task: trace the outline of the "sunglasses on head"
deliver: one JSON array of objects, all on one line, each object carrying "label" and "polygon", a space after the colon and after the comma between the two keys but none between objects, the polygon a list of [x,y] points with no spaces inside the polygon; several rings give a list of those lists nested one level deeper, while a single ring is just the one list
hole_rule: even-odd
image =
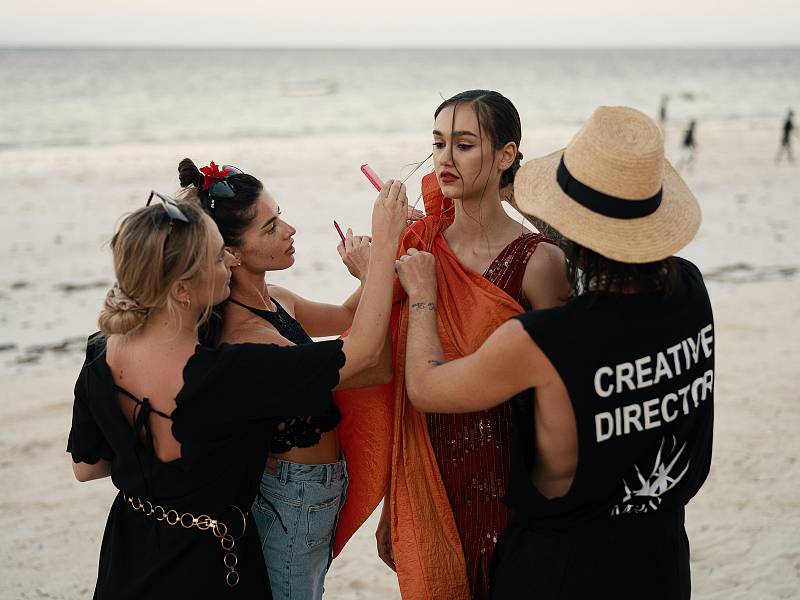
[{"label": "sunglasses on head", "polygon": [[225,178],[213,182],[207,191],[208,196],[211,201],[210,205],[211,209],[215,209],[215,199],[228,199],[232,198],[237,194],[227,179],[232,175],[244,174],[244,172],[236,167],[231,165],[222,165],[222,171],[227,170],[229,171]]},{"label": "sunglasses on head", "polygon": [[146,207],[150,205],[154,197],[158,199],[169,217],[169,230],[166,237],[168,237],[171,232],[174,221],[180,221],[185,223],[189,223],[189,220],[181,210],[175,200],[170,197],[151,190],[150,194],[146,203]]}]

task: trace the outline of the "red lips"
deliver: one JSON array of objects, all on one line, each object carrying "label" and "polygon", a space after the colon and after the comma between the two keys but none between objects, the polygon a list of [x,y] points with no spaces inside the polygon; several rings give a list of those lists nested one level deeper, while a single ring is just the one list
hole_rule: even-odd
[{"label": "red lips", "polygon": [[451,172],[447,171],[442,171],[439,177],[442,182],[447,183],[451,183],[459,179],[457,175]]}]

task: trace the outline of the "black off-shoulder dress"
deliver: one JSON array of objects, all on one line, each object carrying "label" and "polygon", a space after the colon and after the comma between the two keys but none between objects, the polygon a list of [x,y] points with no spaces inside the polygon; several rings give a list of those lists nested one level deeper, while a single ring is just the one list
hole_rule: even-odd
[{"label": "black off-shoulder dress", "polygon": [[[271,598],[267,575],[255,525],[247,512],[257,493],[275,424],[280,418],[293,415],[322,415],[331,410],[331,391],[339,382],[338,372],[345,361],[340,340],[288,347],[260,344],[226,344],[214,349],[198,346],[183,370],[184,385],[176,399],[177,408],[171,413],[173,437],[181,444],[181,459],[163,463],[155,456],[149,429],[150,419],[169,418],[152,409],[147,398],[138,399],[116,386],[105,356],[105,338],[97,333],[88,340],[86,359],[76,384],[72,424],[67,449],[75,462],[95,463],[102,458],[111,462],[113,484],[120,490],[111,507],[102,542],[95,598],[127,599],[197,597],[208,598],[246,597]],[[137,403],[133,428],[121,411],[118,395],[123,393]]]}]

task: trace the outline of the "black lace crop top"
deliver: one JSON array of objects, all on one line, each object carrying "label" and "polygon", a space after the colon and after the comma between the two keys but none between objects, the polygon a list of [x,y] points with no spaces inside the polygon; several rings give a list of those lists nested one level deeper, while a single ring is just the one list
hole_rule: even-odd
[{"label": "black lace crop top", "polygon": [[[300,416],[285,418],[278,422],[272,440],[270,451],[277,453],[284,453],[295,447],[302,448],[314,446],[319,442],[323,433],[331,431],[338,425],[342,415],[334,403],[330,407],[322,416]],[[273,298],[277,311],[271,311],[255,308],[241,303],[231,298],[230,302],[239,305],[272,324],[282,336],[297,345],[315,343],[312,339],[295,319]]]}]

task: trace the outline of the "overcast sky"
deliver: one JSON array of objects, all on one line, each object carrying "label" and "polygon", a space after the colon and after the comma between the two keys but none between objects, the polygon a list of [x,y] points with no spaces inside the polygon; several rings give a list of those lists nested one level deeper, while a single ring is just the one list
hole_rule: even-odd
[{"label": "overcast sky", "polygon": [[426,47],[619,46],[800,46],[800,0],[675,0],[659,3],[642,0],[571,0],[546,3],[539,0],[502,0],[477,2],[470,0],[401,0],[394,2],[351,0],[245,0],[180,2],[169,0],[0,0],[0,46],[137,46]]}]

